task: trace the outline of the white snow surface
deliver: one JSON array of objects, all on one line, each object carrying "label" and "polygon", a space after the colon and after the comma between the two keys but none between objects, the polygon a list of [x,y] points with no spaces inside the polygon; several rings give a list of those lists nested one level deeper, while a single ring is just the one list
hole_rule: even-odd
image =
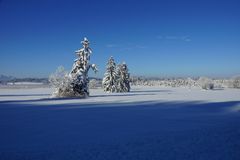
[{"label": "white snow surface", "polygon": [[240,101],[240,89],[227,88],[223,89],[209,90],[205,90],[197,88],[184,88],[178,87],[174,88],[170,87],[162,87],[140,86],[136,86],[131,89],[131,92],[125,93],[106,93],[101,89],[90,89],[90,97],[84,99],[76,98],[55,98],[51,96],[53,89],[49,88],[40,88],[6,89],[7,88],[1,89],[0,87],[0,101],[20,101],[17,103],[36,104],[46,105],[57,104],[94,104],[99,106],[109,104],[112,106],[115,104],[119,104],[123,105],[126,103],[147,103],[170,102],[193,102],[191,101],[200,102],[217,102],[236,101]]},{"label": "white snow surface", "polygon": [[129,93],[104,93],[102,89],[90,89],[90,97],[85,99],[73,98],[51,98],[52,88],[22,88],[18,89],[10,88],[0,88],[0,160],[177,160],[240,160],[240,89],[232,89],[202,90],[198,88],[142,87],[133,87]]},{"label": "white snow surface", "polygon": [[9,85],[43,85],[43,83],[41,82],[16,82],[12,83],[14,82],[10,82],[6,84]]}]

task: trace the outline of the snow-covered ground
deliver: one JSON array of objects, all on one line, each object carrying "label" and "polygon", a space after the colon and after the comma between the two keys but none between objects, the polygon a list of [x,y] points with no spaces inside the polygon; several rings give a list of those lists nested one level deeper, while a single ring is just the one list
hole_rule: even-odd
[{"label": "snow-covered ground", "polygon": [[51,98],[52,89],[44,87],[45,88],[23,88],[19,89],[11,88],[0,88],[0,160],[23,159],[57,159],[55,160],[67,159],[94,160],[99,159],[103,160],[124,159],[129,160],[134,159],[138,160],[143,159],[155,160],[170,159],[209,159],[213,160],[226,159],[240,159],[240,89],[230,89],[202,90],[198,88],[145,87],[135,87],[128,93],[104,93],[102,89],[90,89],[91,96],[85,99],[69,98],[65,99],[61,98]]},{"label": "snow-covered ground", "polygon": [[114,104],[122,105],[130,103],[143,103],[174,102],[190,102],[194,101],[203,102],[217,102],[236,101],[240,100],[240,89],[230,89],[230,88],[210,90],[205,90],[197,88],[184,88],[160,87],[137,86],[132,88],[131,92],[125,93],[107,93],[103,92],[103,89],[91,89],[90,97],[85,99],[73,98],[53,98],[51,95],[54,89],[43,87],[45,88],[33,88],[11,89],[7,88],[1,89],[0,87],[0,101],[9,101],[21,103],[26,104],[44,104],[48,105],[55,104],[95,104],[98,106],[109,104],[112,106]]}]

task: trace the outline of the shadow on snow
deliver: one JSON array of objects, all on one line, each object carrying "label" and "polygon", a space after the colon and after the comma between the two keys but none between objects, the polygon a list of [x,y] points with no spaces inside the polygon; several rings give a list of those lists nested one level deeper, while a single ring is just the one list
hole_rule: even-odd
[{"label": "shadow on snow", "polygon": [[104,104],[68,104],[52,105],[24,104],[24,102],[35,102],[32,100],[10,102],[4,100],[0,104],[0,159],[77,159],[100,160],[125,159],[129,160],[140,159],[209,159],[213,160],[230,159],[240,159],[240,111],[233,109],[240,105],[240,101],[218,102],[161,102],[147,101],[138,103]]}]

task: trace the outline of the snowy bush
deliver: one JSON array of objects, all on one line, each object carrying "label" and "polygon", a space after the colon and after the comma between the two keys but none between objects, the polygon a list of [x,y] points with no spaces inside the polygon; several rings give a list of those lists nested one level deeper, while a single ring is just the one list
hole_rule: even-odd
[{"label": "snowy bush", "polygon": [[227,85],[231,88],[240,88],[240,76],[238,76],[231,78],[229,81],[229,85]]},{"label": "snowy bush", "polygon": [[71,97],[75,96],[75,95],[71,86],[72,80],[70,76],[69,76],[67,71],[65,71],[64,67],[60,66],[58,68],[54,74],[50,75],[49,80],[50,84],[54,89],[54,91],[52,95],[54,97]]},{"label": "snowy bush", "polygon": [[198,81],[199,86],[203,89],[209,90],[210,89],[214,89],[214,85],[213,81],[209,78],[205,77],[200,77]]},{"label": "snowy bush", "polygon": [[64,78],[67,74],[67,73],[64,68],[63,66],[59,66],[54,74],[51,74],[49,77],[49,81],[51,86],[55,88],[57,88],[62,85],[62,84],[64,80]]},{"label": "snowy bush", "polygon": [[91,79],[89,82],[89,88],[93,89],[96,88],[97,88],[98,82],[96,79]]}]

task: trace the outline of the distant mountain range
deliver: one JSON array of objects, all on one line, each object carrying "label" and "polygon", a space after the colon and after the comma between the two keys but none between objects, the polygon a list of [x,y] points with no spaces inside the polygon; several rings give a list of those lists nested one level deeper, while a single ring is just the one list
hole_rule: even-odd
[{"label": "distant mountain range", "polygon": [[3,82],[9,81],[14,79],[16,78],[12,76],[0,75],[0,81]]},{"label": "distant mountain range", "polygon": [[46,84],[48,83],[48,78],[17,78],[12,76],[0,75],[0,82],[1,84],[5,84],[9,82],[38,82]]},{"label": "distant mountain range", "polygon": [[[12,76],[0,75],[0,84],[7,84],[9,82],[15,82],[13,83],[18,82],[34,82],[39,83],[48,84],[49,82],[48,78],[17,78]],[[100,80],[98,81],[102,80],[99,78],[89,77],[90,81],[92,79]]]}]

